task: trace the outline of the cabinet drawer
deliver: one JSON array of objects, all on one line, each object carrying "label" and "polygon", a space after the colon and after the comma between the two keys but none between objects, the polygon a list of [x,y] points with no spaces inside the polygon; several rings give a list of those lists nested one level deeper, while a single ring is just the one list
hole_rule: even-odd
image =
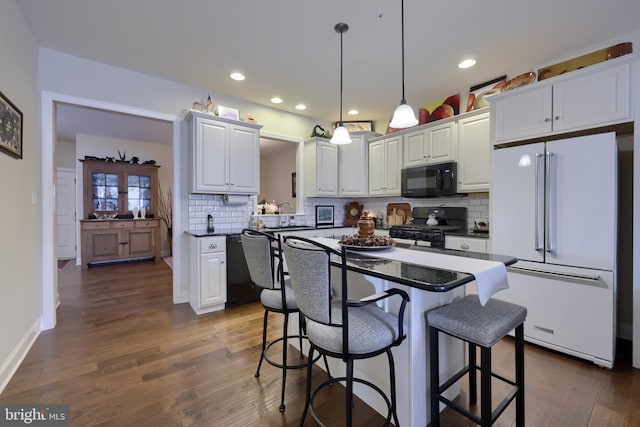
[{"label": "cabinet drawer", "polygon": [[221,252],[225,251],[226,246],[225,237],[217,237],[215,238],[204,238],[200,239],[199,244],[199,250],[200,254],[203,254],[217,252]]},{"label": "cabinet drawer", "polygon": [[111,224],[111,228],[116,229],[121,229],[132,228],[133,226],[133,221],[126,221],[128,220],[123,221],[117,220],[119,221],[113,221]]},{"label": "cabinet drawer", "polygon": [[450,249],[486,253],[487,251],[487,243],[486,239],[480,238],[472,238],[457,236],[445,236],[445,248]]},{"label": "cabinet drawer", "polygon": [[141,220],[135,220],[134,223],[134,227],[137,228],[141,228],[158,227],[159,225],[159,221],[157,220],[147,220],[143,219]]},{"label": "cabinet drawer", "polygon": [[109,229],[110,227],[110,222],[106,221],[84,222],[83,220],[82,225],[82,230],[92,230],[105,229]]}]

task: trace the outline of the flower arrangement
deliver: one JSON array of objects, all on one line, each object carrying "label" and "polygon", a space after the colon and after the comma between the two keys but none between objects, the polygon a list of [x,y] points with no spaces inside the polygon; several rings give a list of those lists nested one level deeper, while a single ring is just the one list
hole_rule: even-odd
[{"label": "flower arrangement", "polygon": [[258,209],[258,213],[263,214],[277,214],[278,212],[278,205],[274,203],[268,203],[264,200],[260,205],[259,203],[257,207]]}]

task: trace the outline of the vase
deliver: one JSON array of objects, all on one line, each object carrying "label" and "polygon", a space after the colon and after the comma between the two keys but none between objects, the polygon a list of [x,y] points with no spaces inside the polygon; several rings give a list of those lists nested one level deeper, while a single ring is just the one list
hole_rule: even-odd
[{"label": "vase", "polygon": [[375,222],[373,217],[361,216],[357,224],[358,228],[358,237],[363,238],[372,237],[374,234]]}]

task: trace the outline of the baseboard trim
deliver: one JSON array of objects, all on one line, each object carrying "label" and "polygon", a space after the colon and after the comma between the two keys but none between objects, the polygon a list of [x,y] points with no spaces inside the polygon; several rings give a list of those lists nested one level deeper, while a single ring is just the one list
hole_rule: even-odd
[{"label": "baseboard trim", "polygon": [[8,358],[4,361],[0,367],[0,394],[2,393],[28,353],[28,352],[41,332],[40,328],[41,320],[39,317],[28,330],[11,353]]}]

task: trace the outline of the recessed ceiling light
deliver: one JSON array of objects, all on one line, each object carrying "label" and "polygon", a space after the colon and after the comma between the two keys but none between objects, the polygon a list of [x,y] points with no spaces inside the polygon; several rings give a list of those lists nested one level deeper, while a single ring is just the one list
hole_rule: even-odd
[{"label": "recessed ceiling light", "polygon": [[348,111],[348,114],[351,115],[355,115],[359,114],[359,111],[355,109],[352,109]]},{"label": "recessed ceiling light", "polygon": [[272,99],[271,97],[271,102],[277,104],[279,104],[283,102],[283,100],[281,98],[277,97],[273,97]]},{"label": "recessed ceiling light", "polygon": [[294,107],[298,110],[305,110],[307,108],[306,105],[302,104],[299,104]]},{"label": "recessed ceiling light", "polygon": [[235,80],[240,81],[241,81],[245,80],[245,76],[241,73],[237,72],[234,72],[230,74],[230,77]]},{"label": "recessed ceiling light", "polygon": [[476,60],[475,59],[467,58],[469,59],[465,59],[458,64],[458,67],[462,69],[470,68],[476,64]]}]

